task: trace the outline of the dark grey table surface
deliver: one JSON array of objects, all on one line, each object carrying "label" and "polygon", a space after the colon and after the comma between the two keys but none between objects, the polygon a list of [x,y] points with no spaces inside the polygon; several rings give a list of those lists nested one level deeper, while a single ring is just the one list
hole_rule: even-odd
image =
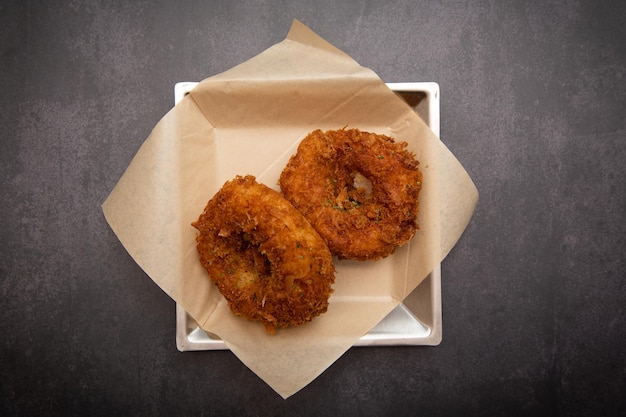
[{"label": "dark grey table surface", "polygon": [[[626,361],[625,355],[626,185],[624,163],[626,156],[626,3],[615,1],[453,1],[282,2],[18,1],[0,3],[0,194],[0,415],[185,415],[282,415],[436,416],[453,415],[617,415],[625,411]],[[151,130],[172,105],[175,82],[204,79],[244,61],[283,39],[295,17],[388,82],[435,81],[441,87],[441,137],[471,175],[480,192],[480,201],[469,227],[442,265],[443,341],[438,347],[352,348],[307,388],[284,401],[228,351],[181,353],[175,347],[175,305],[129,257],[104,220],[100,207]]]}]

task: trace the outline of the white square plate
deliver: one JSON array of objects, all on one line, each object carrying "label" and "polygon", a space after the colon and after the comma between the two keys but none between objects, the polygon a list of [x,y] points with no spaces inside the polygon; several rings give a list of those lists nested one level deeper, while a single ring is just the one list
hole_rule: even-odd
[{"label": "white square plate", "polygon": [[[354,346],[432,345],[438,345],[442,338],[441,277],[440,265],[438,265],[411,294],[387,316],[357,342]],[[440,108],[439,87],[437,83],[429,82],[409,82],[407,83],[387,83],[388,87],[402,97],[427,124],[436,135],[440,135]],[[178,303],[176,309],[176,337],[177,347],[179,351],[223,350],[227,349],[225,343],[216,336],[203,331]],[[175,85],[175,103],[177,103],[199,83],[195,82],[180,82]]]}]

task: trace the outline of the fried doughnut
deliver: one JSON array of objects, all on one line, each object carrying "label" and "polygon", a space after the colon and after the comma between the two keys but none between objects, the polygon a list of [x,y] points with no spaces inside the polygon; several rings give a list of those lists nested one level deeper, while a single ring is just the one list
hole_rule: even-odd
[{"label": "fried doughnut", "polygon": [[305,137],[281,174],[279,184],[283,194],[309,221],[327,243],[332,253],[341,259],[370,260],[384,258],[411,239],[417,231],[418,198],[422,182],[422,175],[414,154],[406,149],[407,142],[397,143],[390,137],[353,129],[342,129],[325,131],[315,130]]},{"label": "fried doughnut", "polygon": [[269,334],[274,333],[277,328],[301,325],[326,311],[334,280],[334,268],[331,255],[325,243],[305,218],[279,193],[260,183],[252,176],[238,176],[225,184],[208,203],[197,221],[191,224],[199,231],[196,240],[200,261],[234,313],[248,319],[261,322]]}]

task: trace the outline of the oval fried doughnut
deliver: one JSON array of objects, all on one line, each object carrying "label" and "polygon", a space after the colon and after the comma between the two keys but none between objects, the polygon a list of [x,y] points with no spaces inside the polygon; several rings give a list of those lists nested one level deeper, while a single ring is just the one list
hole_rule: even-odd
[{"label": "oval fried doughnut", "polygon": [[268,333],[274,333],[276,328],[301,325],[326,311],[334,280],[334,269],[331,255],[325,243],[305,218],[279,193],[260,183],[252,176],[238,176],[225,184],[208,203],[197,221],[192,224],[199,232],[196,239],[201,262],[235,314],[262,323]]},{"label": "oval fried doughnut", "polygon": [[386,257],[412,238],[417,230],[418,198],[422,182],[422,175],[414,154],[406,149],[407,142],[397,143],[390,137],[353,129],[342,129],[325,131],[317,130],[310,133],[305,137],[281,174],[279,184],[284,195],[309,221],[327,243],[332,253],[342,259],[369,260]]}]

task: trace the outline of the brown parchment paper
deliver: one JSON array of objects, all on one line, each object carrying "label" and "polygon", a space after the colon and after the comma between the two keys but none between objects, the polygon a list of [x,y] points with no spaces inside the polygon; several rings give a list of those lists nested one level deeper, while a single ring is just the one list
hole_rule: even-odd
[{"label": "brown parchment paper", "polygon": [[[374,72],[364,67],[295,20],[286,39],[247,61],[227,71],[204,80],[156,125],[103,205],[104,215],[126,250],[153,280],[206,330],[219,336],[239,359],[285,399],[316,378],[406,297],[450,251],[470,220],[478,199],[477,190],[459,162],[408,105],[394,94]],[[337,129],[346,126],[389,135],[406,142],[422,164],[423,186],[420,196],[420,229],[413,240],[387,258],[377,262],[336,261],[336,282],[327,313],[300,327],[280,330],[274,335],[267,335],[260,324],[241,319],[233,314],[199,263],[195,245],[195,230],[191,227],[208,201],[221,186],[236,175],[253,174],[261,182],[277,190],[278,177],[302,138],[313,129]]]}]

